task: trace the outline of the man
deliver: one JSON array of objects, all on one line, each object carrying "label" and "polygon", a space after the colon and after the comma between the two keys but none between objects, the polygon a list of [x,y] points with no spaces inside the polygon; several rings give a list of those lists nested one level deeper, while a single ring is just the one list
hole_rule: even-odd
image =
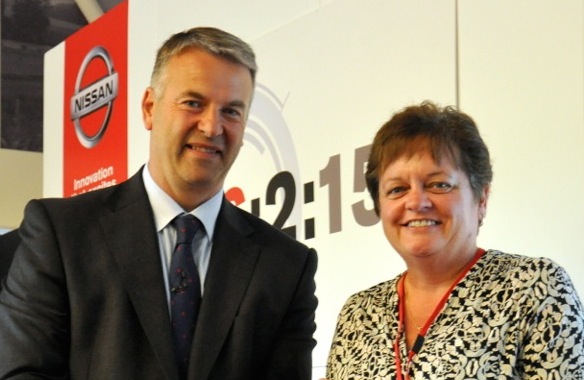
[{"label": "man", "polygon": [[[214,28],[196,28],[172,36],[159,50],[151,82],[143,97],[142,110],[146,129],[150,131],[150,160],[140,172],[120,185],[67,199],[34,200],[28,203],[20,230],[22,241],[0,295],[0,378],[25,378],[118,379],[310,379],[316,299],[315,290],[316,252],[226,201],[222,189],[225,177],[239,152],[252,99],[256,68],[252,49],[236,37]],[[173,297],[184,289],[173,285],[171,277],[183,272],[169,273],[174,259],[173,249],[179,232],[173,225],[175,217],[186,212],[196,216],[203,223],[192,243],[202,294],[191,347],[182,376],[174,340],[175,318]],[[199,284],[190,277],[184,288]]]},{"label": "man", "polygon": [[[0,235],[0,281],[4,278],[7,273],[11,263],[15,251],[20,241],[17,228],[15,229]],[[0,290],[3,288],[0,282]]]}]

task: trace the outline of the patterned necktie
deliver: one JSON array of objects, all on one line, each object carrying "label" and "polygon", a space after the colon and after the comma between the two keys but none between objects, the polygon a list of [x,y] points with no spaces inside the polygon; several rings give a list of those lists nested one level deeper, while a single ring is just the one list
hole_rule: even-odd
[{"label": "patterned necktie", "polygon": [[186,379],[193,336],[201,299],[200,281],[192,251],[192,242],[195,234],[199,228],[203,228],[200,221],[194,216],[188,214],[176,217],[172,222],[177,232],[177,242],[172,255],[169,279],[171,291],[171,316],[174,341],[181,379]]}]

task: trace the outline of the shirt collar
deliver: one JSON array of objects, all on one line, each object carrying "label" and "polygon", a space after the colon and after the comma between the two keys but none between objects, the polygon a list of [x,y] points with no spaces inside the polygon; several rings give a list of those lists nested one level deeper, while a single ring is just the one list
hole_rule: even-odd
[{"label": "shirt collar", "polygon": [[[150,173],[147,165],[145,165],[142,174],[144,184],[153,211],[156,230],[160,232],[178,215],[186,213],[184,209],[157,185]],[[223,198],[223,191],[219,190],[215,195],[195,209],[189,212],[201,221],[205,228],[206,233],[209,239],[213,238],[214,229],[221,206]]]}]

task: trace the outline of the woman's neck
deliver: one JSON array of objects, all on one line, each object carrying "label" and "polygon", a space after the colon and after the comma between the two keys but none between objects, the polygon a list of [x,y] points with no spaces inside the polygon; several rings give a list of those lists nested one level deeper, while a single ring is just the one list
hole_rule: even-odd
[{"label": "woman's neck", "polygon": [[476,249],[473,255],[453,262],[444,260],[438,263],[425,262],[421,265],[408,265],[408,272],[400,279],[401,285],[400,302],[404,303],[403,315],[406,331],[406,343],[409,348],[414,344],[415,340],[422,330],[423,326],[433,324],[433,317],[437,315],[452,289],[478,259],[483,252]]},{"label": "woman's neck", "polygon": [[466,255],[459,255],[448,259],[443,256],[426,257],[410,259],[407,263],[407,270],[406,287],[415,292],[431,293],[439,293],[441,290],[449,288],[458,277],[475,257],[477,250],[476,248]]}]

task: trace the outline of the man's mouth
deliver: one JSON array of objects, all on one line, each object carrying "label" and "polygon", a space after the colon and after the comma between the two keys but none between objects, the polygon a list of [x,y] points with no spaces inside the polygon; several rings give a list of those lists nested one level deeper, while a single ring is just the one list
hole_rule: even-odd
[{"label": "man's mouth", "polygon": [[209,154],[220,154],[220,150],[211,147],[197,146],[187,144],[187,147],[190,149],[204,153]]}]

